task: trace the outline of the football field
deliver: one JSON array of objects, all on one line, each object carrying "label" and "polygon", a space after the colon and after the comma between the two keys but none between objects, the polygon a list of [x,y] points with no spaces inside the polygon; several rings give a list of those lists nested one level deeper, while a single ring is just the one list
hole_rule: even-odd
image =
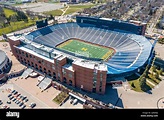
[{"label": "football field", "polygon": [[105,47],[96,45],[94,44],[89,43],[78,40],[72,40],[74,39],[70,40],[69,40],[57,46],[57,48],[71,52],[76,54],[79,55],[92,58],[96,58],[105,60],[112,56],[114,52],[114,50],[110,48]]}]

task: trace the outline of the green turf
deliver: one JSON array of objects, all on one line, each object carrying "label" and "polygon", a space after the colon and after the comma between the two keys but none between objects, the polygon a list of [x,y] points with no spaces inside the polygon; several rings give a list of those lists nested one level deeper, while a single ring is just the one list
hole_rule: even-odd
[{"label": "green turf", "polygon": [[5,15],[7,18],[11,15],[18,14],[12,10],[5,8],[3,8]]},{"label": "green turf", "polygon": [[62,15],[63,11],[62,13],[62,10],[58,9],[59,10],[54,10],[46,12],[44,12],[45,15],[49,15],[58,16]]},{"label": "green turf", "polygon": [[65,13],[64,15],[71,14],[72,13],[81,11],[86,8],[90,8],[96,5],[97,4],[90,4],[86,5],[69,5],[69,7]]},{"label": "green turf", "polygon": [[76,40],[69,40],[57,46],[57,48],[59,48],[73,53],[87,57],[93,58],[97,58],[106,60],[107,59],[111,56],[113,55],[111,54],[115,51],[113,49],[100,46],[93,44],[87,43],[82,41]]},{"label": "green turf", "polygon": [[14,22],[10,22],[10,25],[6,26],[8,27],[0,28],[0,34],[1,36],[4,32],[4,34],[8,34],[8,33],[23,29],[28,27],[31,26],[35,25],[36,21],[37,20],[39,19],[32,20],[28,19],[30,20],[28,22],[20,21]]}]

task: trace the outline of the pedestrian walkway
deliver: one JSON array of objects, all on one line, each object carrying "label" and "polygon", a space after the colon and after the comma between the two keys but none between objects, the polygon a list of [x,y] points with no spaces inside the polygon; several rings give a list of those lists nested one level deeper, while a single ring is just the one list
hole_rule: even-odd
[{"label": "pedestrian walkway", "polygon": [[63,16],[65,13],[69,8],[69,6],[64,10],[62,10],[63,12],[61,16]]},{"label": "pedestrian walkway", "polygon": [[163,80],[157,85],[158,86],[153,88],[155,89],[153,89],[149,92],[138,92],[131,90],[126,91],[122,88],[121,90],[121,88],[117,89],[118,94],[121,94],[122,92],[121,101],[122,99],[122,103],[124,107],[125,108],[141,108],[139,109],[146,108],[157,108],[157,104],[158,100],[162,97],[164,97],[164,82]]}]

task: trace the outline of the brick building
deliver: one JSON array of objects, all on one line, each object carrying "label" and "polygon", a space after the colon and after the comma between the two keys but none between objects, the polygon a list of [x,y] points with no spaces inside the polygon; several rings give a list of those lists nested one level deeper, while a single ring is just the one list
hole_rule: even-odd
[{"label": "brick building", "polygon": [[71,86],[76,87],[80,89],[101,94],[105,93],[106,84],[107,68],[104,64],[93,62],[76,58],[70,59],[64,52],[63,54],[60,52],[49,47],[39,44],[35,43],[27,44],[28,42],[23,41],[21,37],[13,36],[8,38],[12,53],[20,62],[28,66],[33,68],[34,70],[38,70],[44,74],[52,78],[52,80],[59,81],[67,84]]}]

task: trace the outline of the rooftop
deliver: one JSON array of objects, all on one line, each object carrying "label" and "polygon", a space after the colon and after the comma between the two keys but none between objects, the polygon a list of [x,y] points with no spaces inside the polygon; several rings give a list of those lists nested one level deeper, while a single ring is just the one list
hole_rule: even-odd
[{"label": "rooftop", "polygon": [[40,58],[44,58],[43,59],[52,63],[54,63],[54,60],[39,54],[35,52],[34,51],[22,46],[18,46],[17,48],[32,54]]},{"label": "rooftop", "polygon": [[16,36],[12,35],[14,36],[9,36],[8,38],[13,40],[14,41],[20,40],[20,36]]},{"label": "rooftop", "polygon": [[72,65],[68,64],[66,64],[62,67],[64,68],[73,72],[74,72]]},{"label": "rooftop", "polygon": [[66,58],[66,56],[61,55],[59,56],[58,56],[57,60],[61,61],[62,60]]},{"label": "rooftop", "polygon": [[[104,64],[102,64],[90,61],[84,60],[76,60],[72,63],[80,66],[83,66],[90,69],[95,69],[103,71],[107,71],[107,66]],[[96,67],[95,68],[95,66],[96,66]]]},{"label": "rooftop", "polygon": [[6,57],[6,53],[4,51],[0,50],[0,65],[5,61]]},{"label": "rooftop", "polygon": [[112,19],[110,18],[101,18],[99,19],[106,20],[112,21]]}]

